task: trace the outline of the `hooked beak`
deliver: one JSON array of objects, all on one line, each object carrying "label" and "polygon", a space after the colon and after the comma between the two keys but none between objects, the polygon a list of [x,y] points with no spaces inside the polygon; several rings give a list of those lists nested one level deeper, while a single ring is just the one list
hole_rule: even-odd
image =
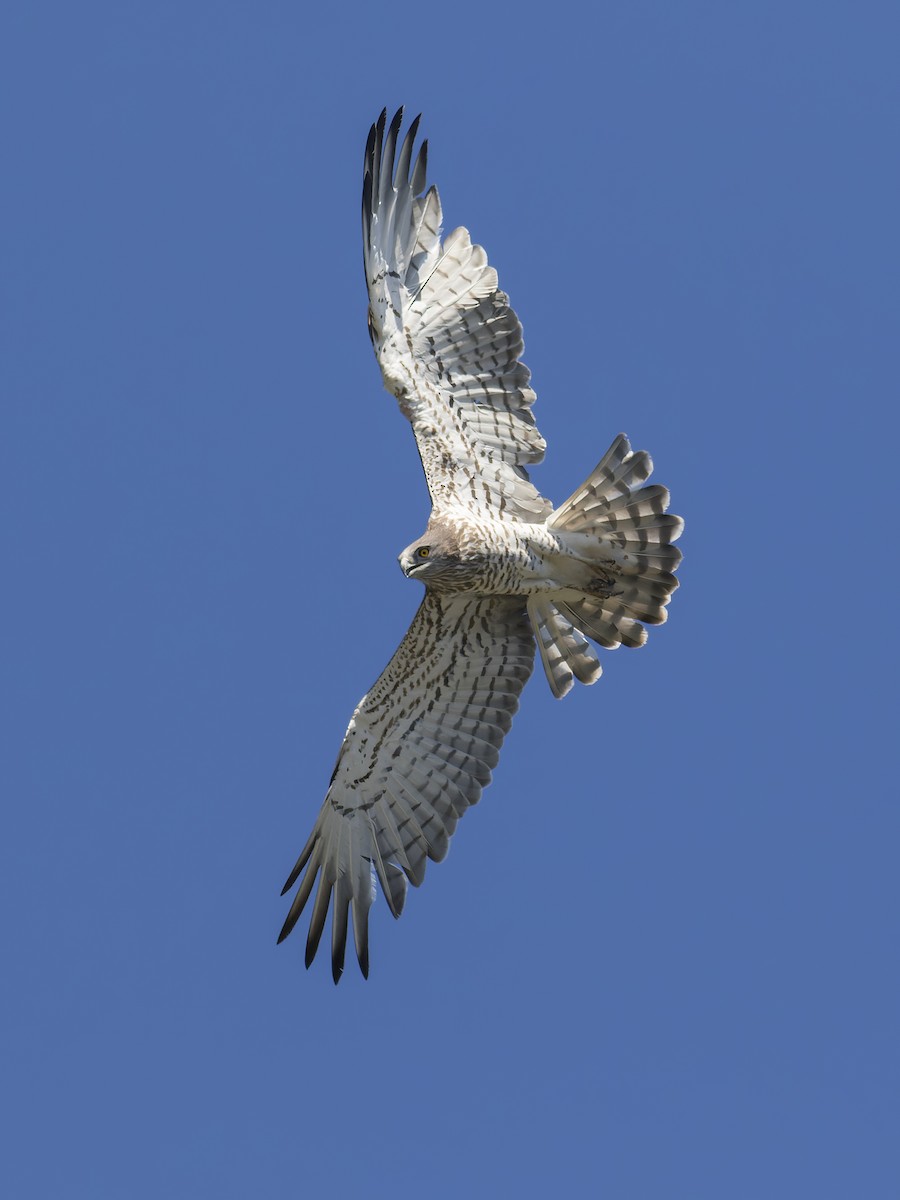
[{"label": "hooked beak", "polygon": [[408,578],[415,576],[418,568],[425,565],[423,561],[413,557],[405,556],[402,555],[397,559],[403,574]]}]

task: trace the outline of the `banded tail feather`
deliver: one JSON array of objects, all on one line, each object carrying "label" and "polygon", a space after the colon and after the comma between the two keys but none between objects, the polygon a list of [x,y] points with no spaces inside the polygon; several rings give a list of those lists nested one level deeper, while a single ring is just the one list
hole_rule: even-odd
[{"label": "banded tail feather", "polygon": [[578,561],[592,567],[609,586],[596,586],[579,593],[577,588],[531,598],[528,611],[550,687],[558,698],[570,691],[575,678],[588,685],[600,678],[601,666],[588,638],[605,648],[639,647],[648,640],[644,624],[662,624],[667,619],[666,606],[679,582],[674,574],[683,556],[674,544],[683,530],[682,518],[668,513],[669,492],[662,484],[645,484],[652,472],[652,460],[646,451],[633,452],[626,436],[620,433],[586,481],[546,520]]}]

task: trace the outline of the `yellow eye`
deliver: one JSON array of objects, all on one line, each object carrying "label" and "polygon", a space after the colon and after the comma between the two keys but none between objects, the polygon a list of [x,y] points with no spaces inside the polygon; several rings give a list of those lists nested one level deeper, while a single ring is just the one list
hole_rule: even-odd
[{"label": "yellow eye", "polygon": [[428,547],[423,546],[418,548],[417,553],[418,557],[423,558],[427,558],[430,552]]}]

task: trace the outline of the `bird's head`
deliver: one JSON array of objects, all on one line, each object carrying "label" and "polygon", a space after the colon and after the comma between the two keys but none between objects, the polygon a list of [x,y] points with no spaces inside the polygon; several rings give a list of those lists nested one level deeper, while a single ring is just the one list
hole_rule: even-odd
[{"label": "bird's head", "polygon": [[420,580],[428,586],[447,591],[465,590],[469,564],[462,558],[457,540],[452,531],[436,524],[430,526],[423,535],[404,550],[399,557],[399,565],[407,577]]},{"label": "bird's head", "polygon": [[427,537],[412,544],[403,551],[398,558],[399,564],[406,577],[427,578],[429,573],[433,572],[440,559],[439,553],[434,553]]}]

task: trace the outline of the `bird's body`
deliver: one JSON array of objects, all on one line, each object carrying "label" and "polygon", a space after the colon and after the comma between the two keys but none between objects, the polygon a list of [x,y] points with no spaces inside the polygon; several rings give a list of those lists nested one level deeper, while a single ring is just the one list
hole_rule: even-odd
[{"label": "bird's body", "polygon": [[[560,594],[569,590],[599,596],[610,596],[619,567],[613,557],[597,560],[594,541],[579,542],[577,535],[559,533],[547,524],[514,525],[486,517],[480,519],[462,511],[449,510],[440,518],[432,518],[424,534],[401,553],[399,561],[405,575],[421,580],[430,590],[447,594],[465,593],[530,597],[541,593]],[[428,553],[423,559],[418,556],[423,547]]]},{"label": "bird's body", "polygon": [[[527,595],[554,587],[553,558],[562,553],[561,540],[543,525],[517,527],[486,517],[478,518],[462,510],[449,509],[439,518],[433,518],[422,536],[401,554],[399,563],[407,576],[417,578],[432,590],[443,593],[472,593],[484,595]],[[425,558],[418,557],[423,548],[429,552]]]},{"label": "bird's body", "polygon": [[402,912],[407,882],[421,883],[427,858],[443,859],[458,819],[486,787],[538,649],[550,688],[561,698],[577,680],[592,684],[602,672],[592,641],[608,649],[644,644],[647,624],[664,622],[681,553],[672,545],[682,530],[681,519],[666,513],[668,493],[662,485],[644,485],[653,467],[646,452],[634,453],[620,433],[584,484],[556,510],[530,482],[526,468],[542,460],[545,446],[531,413],[530,373],[520,361],[522,329],[483,252],[462,228],[440,240],[441,208],[435,187],[425,190],[426,145],[412,158],[417,119],[398,150],[401,109],[385,133],[385,113],[372,128],[366,151],[363,197],[364,254],[369,295],[369,330],[385,383],[412,426],[434,508],[424,533],[399,555],[404,574],[425,584],[425,598],[399,650],[353,713],[316,826],[284,889],[289,890],[305,870],[279,940],[291,931],[318,881],[307,943],[307,966],[316,953],[333,894],[332,963],[335,982],[342,973],[349,912],[362,973],[368,973],[368,914],[378,881],[395,916]]}]

